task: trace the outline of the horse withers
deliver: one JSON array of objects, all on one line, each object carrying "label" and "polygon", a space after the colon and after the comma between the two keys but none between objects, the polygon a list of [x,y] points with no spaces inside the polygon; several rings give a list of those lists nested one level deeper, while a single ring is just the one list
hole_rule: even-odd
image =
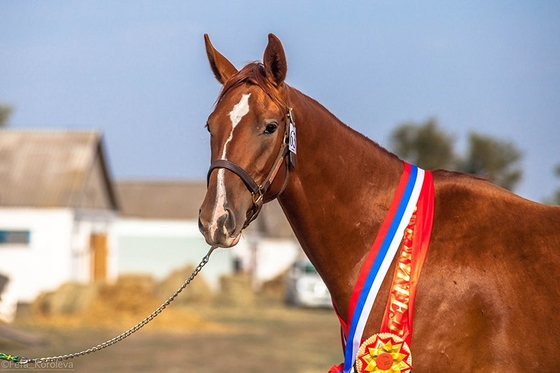
[{"label": "horse withers", "polygon": [[[343,324],[351,318],[353,293],[374,242],[391,208],[407,164],[369,139],[344,124],[319,103],[285,83],[288,64],[279,38],[270,34],[262,63],[251,63],[239,70],[213,47],[207,35],[205,39],[208,58],[215,77],[223,86],[207,125],[211,140],[211,166],[208,176],[208,189],[199,214],[200,229],[209,245],[226,248],[237,244],[243,230],[258,213],[262,204],[277,198],[301,246],[329,288],[335,308]],[[414,372],[560,372],[560,208],[531,202],[479,178],[453,172],[437,170],[425,175],[433,179],[433,216],[429,246],[417,285],[414,312],[414,330],[410,329]],[[363,339],[379,332],[393,286],[393,274],[398,268],[398,254],[392,260],[363,326]]]}]

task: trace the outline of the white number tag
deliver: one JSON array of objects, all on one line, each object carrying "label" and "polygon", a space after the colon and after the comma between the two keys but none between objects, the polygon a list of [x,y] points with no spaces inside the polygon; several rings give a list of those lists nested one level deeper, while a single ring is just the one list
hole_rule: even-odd
[{"label": "white number tag", "polygon": [[295,154],[297,154],[296,134],[296,128],[290,120],[289,127],[289,151]]}]

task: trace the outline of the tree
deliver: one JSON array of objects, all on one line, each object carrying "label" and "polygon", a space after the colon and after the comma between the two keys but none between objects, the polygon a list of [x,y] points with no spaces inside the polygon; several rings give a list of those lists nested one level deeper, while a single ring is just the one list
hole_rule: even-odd
[{"label": "tree", "polygon": [[428,170],[439,168],[444,168],[449,169],[453,167],[455,162],[456,157],[453,149],[455,140],[453,136],[449,135],[439,128],[436,120],[432,118],[421,124],[417,124],[413,122],[408,122],[398,127],[392,132],[390,140],[391,147],[396,154],[411,163]]},{"label": "tree", "polygon": [[469,148],[467,154],[458,164],[457,170],[463,172],[488,177],[491,182],[504,188],[512,191],[522,178],[523,170],[517,165],[522,157],[521,152],[510,142],[500,140],[487,136],[472,132],[469,136]]},{"label": "tree", "polygon": [[440,168],[464,172],[489,178],[494,183],[512,191],[521,179],[522,173],[519,163],[522,157],[521,153],[512,143],[476,133],[470,133],[468,149],[466,156],[457,155],[454,149],[454,136],[448,134],[443,130],[439,128],[435,119],[430,119],[424,123],[420,124],[412,122],[405,123],[397,127],[392,133],[390,139],[391,148],[397,155],[418,166],[425,169],[433,169]]},{"label": "tree", "polygon": [[8,126],[8,123],[10,118],[13,111],[13,109],[11,106],[0,103],[0,128],[4,128]]},{"label": "tree", "polygon": [[[560,205],[560,187],[558,187],[551,198],[546,200],[545,203],[551,204]],[[554,171],[555,175],[559,178],[560,178],[560,163],[559,163],[555,166]]]}]

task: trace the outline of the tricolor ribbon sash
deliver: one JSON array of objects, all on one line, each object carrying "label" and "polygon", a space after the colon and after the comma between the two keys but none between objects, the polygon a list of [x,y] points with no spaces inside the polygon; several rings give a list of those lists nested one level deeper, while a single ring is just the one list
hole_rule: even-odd
[{"label": "tricolor ribbon sash", "polygon": [[[393,332],[409,342],[412,328],[412,310],[415,294],[415,286],[419,276],[419,271],[425,258],[430,237],[433,212],[433,182],[431,173],[410,164],[406,163],[392,203],[365,261],[352,294],[349,307],[348,323],[341,322],[345,354],[345,359],[342,372],[350,373],[354,365],[368,317],[382,283],[403,239],[405,228],[409,228],[409,240],[412,244],[412,235],[417,231],[422,235],[413,241],[418,242],[424,250],[418,258],[410,257],[410,250],[401,252],[396,270],[393,284],[381,330],[381,332]],[[411,229],[410,223],[415,211],[419,216],[411,221],[419,226]],[[411,268],[417,269],[411,278]]]}]

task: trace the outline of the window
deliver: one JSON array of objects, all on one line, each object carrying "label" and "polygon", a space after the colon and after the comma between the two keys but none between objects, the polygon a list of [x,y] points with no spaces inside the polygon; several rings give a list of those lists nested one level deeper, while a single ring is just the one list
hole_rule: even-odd
[{"label": "window", "polygon": [[0,246],[9,245],[25,245],[27,246],[30,242],[30,232],[25,230],[0,230]]}]

